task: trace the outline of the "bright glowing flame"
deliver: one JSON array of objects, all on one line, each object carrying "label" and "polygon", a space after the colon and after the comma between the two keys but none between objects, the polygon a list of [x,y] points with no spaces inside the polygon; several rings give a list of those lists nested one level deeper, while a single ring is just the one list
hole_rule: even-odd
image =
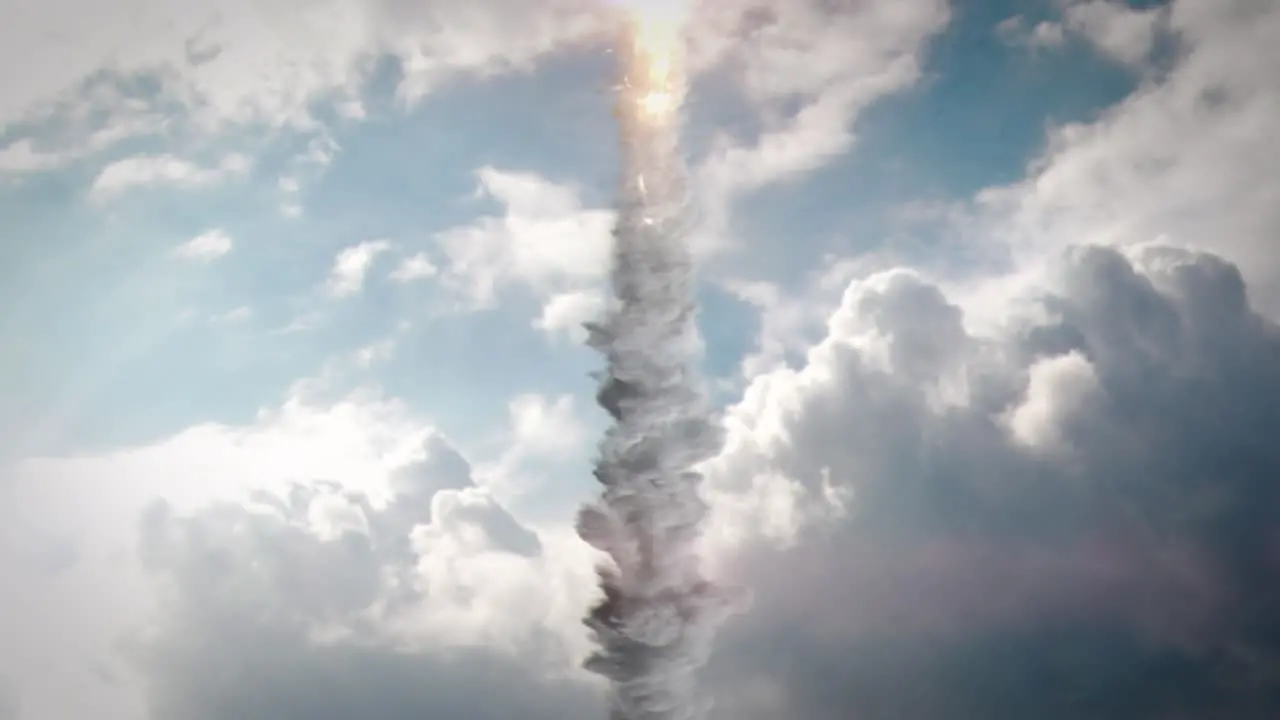
[{"label": "bright glowing flame", "polygon": [[627,11],[632,47],[630,80],[638,92],[637,103],[642,113],[653,118],[669,117],[679,106],[683,95],[683,75],[681,71],[683,48],[682,31],[689,4],[681,0],[614,0]]},{"label": "bright glowing flame", "polygon": [[663,116],[668,115],[676,109],[677,103],[674,93],[665,91],[649,91],[640,98],[640,106],[646,115],[653,116]]}]

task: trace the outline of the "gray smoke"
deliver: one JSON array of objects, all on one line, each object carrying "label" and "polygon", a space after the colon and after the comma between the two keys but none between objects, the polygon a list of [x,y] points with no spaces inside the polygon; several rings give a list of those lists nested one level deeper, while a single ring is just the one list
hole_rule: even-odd
[{"label": "gray smoke", "polygon": [[602,321],[588,325],[590,344],[608,360],[596,398],[615,421],[601,442],[595,475],[604,488],[599,500],[583,508],[577,527],[582,539],[609,555],[611,562],[599,569],[603,598],[584,619],[600,648],[586,661],[586,667],[611,681],[611,720],[690,720],[705,716],[711,704],[697,693],[695,674],[708,658],[715,629],[738,602],[738,595],[719,589],[703,577],[695,547],[708,507],[698,492],[702,478],[696,467],[719,450],[721,434],[694,366],[698,357],[687,172],[679,148],[677,113],[653,118],[642,111],[643,96],[653,89],[637,78],[639,59],[630,57],[618,104],[624,176],[614,242],[612,275],[613,303]]}]

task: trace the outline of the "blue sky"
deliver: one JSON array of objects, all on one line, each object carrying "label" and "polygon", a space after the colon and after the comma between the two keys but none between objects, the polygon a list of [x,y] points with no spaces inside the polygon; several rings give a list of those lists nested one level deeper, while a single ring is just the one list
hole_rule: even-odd
[{"label": "blue sky", "polygon": [[[506,397],[521,391],[585,394],[591,358],[544,342],[519,304],[457,318],[431,319],[431,296],[387,286],[375,271],[364,295],[342,304],[315,297],[340,249],[368,240],[389,239],[405,252],[430,249],[433,234],[501,208],[471,197],[482,165],[530,172],[581,188],[584,205],[607,207],[617,160],[609,110],[609,63],[599,51],[565,51],[521,73],[455,81],[410,109],[397,106],[394,95],[396,64],[386,60],[360,92],[371,116],[355,123],[320,105],[318,133],[234,131],[215,138],[143,138],[104,150],[65,168],[22,176],[4,193],[6,237],[40,237],[42,241],[9,243],[10,304],[5,344],[29,349],[6,374],[16,385],[5,426],[30,428],[32,416],[56,418],[38,453],[143,443],[204,420],[242,421],[331,357],[385,340],[402,320],[418,325],[377,379],[462,437],[472,439],[501,419]],[[878,103],[856,122],[857,147],[809,175],[743,203],[733,222],[744,244],[723,261],[728,271],[795,284],[829,253],[848,255],[875,249],[893,233],[893,211],[910,202],[961,202],[984,187],[1014,181],[1043,144],[1046,126],[1090,118],[1134,87],[1134,75],[1088,51],[1082,42],[1037,58],[999,36],[994,26],[1017,12],[1017,2],[955,9],[955,18],[925,51],[924,77],[915,86]],[[88,201],[88,187],[103,164],[136,154],[171,153],[212,164],[232,151],[253,155],[253,167],[242,176],[206,189],[141,188],[98,208]],[[711,288],[703,321],[715,338],[708,361],[714,373],[728,375],[751,342],[751,310]],[[166,255],[172,247],[211,229],[220,229],[235,241],[235,251],[211,266],[184,267]],[[294,175],[316,137],[336,148],[327,166],[301,170],[298,218],[283,215],[279,180]],[[207,317],[251,307],[254,317],[230,327],[207,322]],[[725,108],[706,108],[695,98],[692,137]],[[280,331],[310,311],[324,327],[287,335]],[[934,254],[934,238],[921,237],[914,253]],[[734,97],[711,77],[707,95]]]},{"label": "blue sky", "polygon": [[[499,716],[520,699],[498,691],[469,705],[492,672],[517,674],[536,717],[592,717],[594,688],[572,668],[584,642],[576,622],[591,595],[591,557],[571,533],[572,511],[591,493],[590,458],[605,421],[592,403],[597,359],[576,330],[600,305],[619,158],[611,108],[613,11],[595,0],[436,2],[349,0],[133,4],[111,11],[66,0],[46,15],[0,2],[0,65],[36,68],[0,74],[0,498],[14,530],[0,538],[0,568],[24,611],[0,674],[0,720],[73,717],[75,694],[125,720],[315,715],[319,687],[387,719],[431,715],[432,701],[404,683],[418,677],[459,712]],[[1213,696],[1231,719],[1270,716],[1275,694],[1219,695],[1204,653],[1274,626],[1263,604],[1270,560],[1242,560],[1225,526],[1260,546],[1273,519],[1226,510],[1275,499],[1264,482],[1278,458],[1256,435],[1272,423],[1280,298],[1280,169],[1276,168],[1280,11],[1266,0],[1049,0],[848,2],[728,0],[693,9],[687,28],[692,85],[684,134],[698,205],[704,367],[727,427],[726,449],[708,465],[708,563],[759,591],[756,609],[730,630],[708,682],[729,717],[1012,717],[1038,692],[1019,664],[1075,677],[1043,651],[1051,632],[1100,633],[1131,670],[1079,670],[1080,695],[1053,695],[1043,717],[1206,717]],[[1216,519],[1150,530],[1194,511],[1169,505],[1173,488],[1199,498],[1200,475],[1224,477]],[[199,677],[249,660],[255,640],[269,636],[282,671],[204,682]],[[909,690],[876,674],[874,657],[952,702],[952,715],[908,700]],[[1204,694],[1171,699],[1151,688],[1175,665]],[[995,619],[976,601],[983,583],[1011,586]],[[537,534],[544,549],[528,557],[507,546],[512,527]],[[992,664],[987,686],[956,670],[976,656]],[[932,581],[950,590],[954,603],[918,599]],[[1249,648],[1258,658],[1280,658],[1273,637]],[[1142,598],[1193,594],[1185,609]],[[935,640],[946,648],[927,662],[918,649]],[[758,648],[786,646],[787,667]],[[122,635],[144,650],[118,653]]]}]

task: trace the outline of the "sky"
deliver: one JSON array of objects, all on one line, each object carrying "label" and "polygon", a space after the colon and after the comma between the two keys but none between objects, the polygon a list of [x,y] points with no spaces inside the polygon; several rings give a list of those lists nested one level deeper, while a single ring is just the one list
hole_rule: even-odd
[{"label": "sky", "polygon": [[[578,666],[590,648],[580,619],[595,597],[594,554],[573,533],[575,510],[597,490],[589,470],[606,420],[593,402],[600,359],[584,347],[581,326],[604,306],[619,155],[610,102],[618,6],[601,0],[57,0],[35,4],[0,0],[0,700],[0,720],[213,720],[605,717],[602,686]],[[1269,0],[719,0],[694,3],[686,27],[690,84],[684,143],[694,181],[702,359],[726,442],[704,468],[711,518],[701,545],[709,573],[752,594],[751,606],[726,624],[703,678],[716,720],[981,719],[1253,720],[1280,716],[1280,212],[1280,10]]]}]

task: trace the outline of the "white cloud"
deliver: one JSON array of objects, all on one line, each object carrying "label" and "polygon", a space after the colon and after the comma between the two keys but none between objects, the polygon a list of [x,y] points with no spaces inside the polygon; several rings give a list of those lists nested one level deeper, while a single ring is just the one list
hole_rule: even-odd
[{"label": "white cloud", "polygon": [[265,119],[275,122],[302,111],[299,106],[319,93],[344,84],[356,51],[369,32],[360,3],[337,1],[307,4],[284,0],[256,6],[227,0],[209,5],[132,0],[109,9],[63,0],[17,16],[5,28],[6,68],[22,61],[39,70],[7,74],[2,83],[13,91],[0,108],[0,124],[5,124],[73,94],[95,76],[108,78],[150,73],[162,80],[164,96],[208,113],[207,121]]},{"label": "white cloud", "polygon": [[11,172],[18,172],[40,170],[61,166],[69,159],[60,154],[41,153],[35,150],[30,139],[24,138],[5,146],[0,152],[0,170]]},{"label": "white cloud", "polygon": [[586,338],[585,323],[598,317],[605,307],[605,300],[601,292],[595,289],[562,292],[552,296],[543,307],[541,315],[533,321],[533,327],[553,336],[562,334],[567,335],[574,343],[582,343]]},{"label": "white cloud", "polygon": [[1089,403],[1096,401],[1101,390],[1098,379],[1091,363],[1079,351],[1040,360],[1029,368],[1027,389],[1022,403],[1010,409],[1007,418],[1010,430],[1015,439],[1032,448],[1059,452],[1071,433],[1070,423],[1078,416],[1087,414]]},{"label": "white cloud", "polygon": [[488,167],[478,170],[479,194],[502,203],[503,215],[482,217],[470,225],[444,231],[436,238],[447,258],[443,279],[462,293],[472,308],[492,307],[503,289],[515,285],[545,297],[598,284],[607,272],[614,214],[610,209],[585,209],[574,187],[556,184],[534,174],[508,171]]},{"label": "white cloud", "polygon": [[97,126],[88,120],[97,113],[97,104],[104,102],[101,98],[90,98],[72,122],[79,119],[85,127],[78,127],[66,137],[37,140],[30,136],[19,137],[0,149],[0,172],[18,174],[55,170],[104,150],[127,138],[162,132],[168,123],[161,114],[126,104],[114,109],[112,120]]},{"label": "white cloud", "polygon": [[476,467],[477,482],[505,503],[513,504],[530,498],[547,489],[548,476],[584,458],[590,443],[587,427],[572,396],[565,395],[553,398],[533,393],[515,396],[508,403],[508,429],[503,438],[503,450],[492,460]]},{"label": "white cloud", "polygon": [[369,520],[362,507],[347,496],[336,493],[325,493],[313,500],[307,508],[307,518],[310,529],[315,533],[318,540],[325,543],[337,541],[350,533],[370,536]]},{"label": "white cloud", "polygon": [[135,188],[156,185],[167,185],[185,188],[206,187],[246,174],[253,163],[247,156],[236,154],[228,155],[215,168],[203,167],[169,154],[135,156],[113,162],[102,169],[95,178],[90,189],[90,199],[96,202],[102,202]]},{"label": "white cloud", "polygon": [[[433,430],[395,404],[354,396],[323,408],[296,394],[276,410],[264,410],[257,422],[240,428],[213,424],[195,427],[148,447],[121,450],[97,456],[29,460],[9,472],[0,492],[4,494],[4,524],[14,532],[0,539],[0,570],[6,577],[5,647],[0,666],[12,671],[29,718],[56,718],[82,711],[113,718],[144,718],[138,693],[145,689],[115,649],[121,632],[145,625],[153,616],[156,599],[137,561],[137,533],[140,514],[149,502],[161,497],[180,513],[194,512],[213,503],[237,500],[256,489],[286,491],[290,479],[332,478],[376,495],[389,468],[411,462]],[[73,566],[44,580],[10,561],[52,544],[71,547]]]},{"label": "white cloud", "polygon": [[739,0],[700,7],[693,34],[695,65],[704,66],[723,64],[735,70],[749,96],[767,105],[789,98],[813,97],[824,90],[850,82],[871,82],[888,68],[920,53],[921,43],[944,26],[950,13],[946,3],[934,0],[915,0],[899,3],[833,4],[810,1],[784,2],[777,0]]},{"label": "white cloud", "polygon": [[177,247],[173,251],[173,255],[180,259],[192,262],[208,263],[223,257],[232,251],[234,243],[231,237],[224,231],[220,229],[212,229],[197,236]]},{"label": "white cloud", "polygon": [[300,217],[303,212],[300,200],[301,188],[301,183],[298,177],[288,175],[278,178],[277,187],[282,198],[280,207],[280,211],[283,216],[293,218]]},{"label": "white cloud", "polygon": [[394,356],[397,344],[396,338],[392,337],[360,348],[355,352],[354,359],[357,366],[362,369],[369,369],[377,364],[385,362]]},{"label": "white cloud", "polygon": [[[483,74],[525,68],[541,55],[568,44],[599,36],[606,18],[601,4],[592,0],[487,0],[477,3],[412,3],[401,0],[217,0],[213,2],[130,0],[107,6],[73,0],[59,0],[7,14],[0,37],[0,128],[55,114],[86,130],[126,126],[140,113],[177,110],[198,129],[218,130],[234,125],[311,127],[315,122],[310,110],[318,103],[333,101],[346,118],[361,116],[360,90],[380,59],[390,56],[403,61],[404,73],[399,91],[405,101],[418,98],[460,72]],[[68,149],[79,141],[67,139]]]},{"label": "white cloud", "polygon": [[1274,157],[1280,156],[1280,89],[1273,80],[1280,71],[1280,54],[1274,39],[1280,31],[1280,5],[1237,0],[1209,3],[1183,0],[1169,5],[1166,23],[1181,47],[1169,71],[1142,83],[1133,94],[1103,113],[1097,122],[1060,127],[1052,135],[1046,151],[1023,182],[985,192],[979,200],[987,221],[968,241],[990,245],[993,236],[1011,244],[1023,262],[1083,240],[1113,244],[1141,243],[1159,239],[1209,248],[1239,263],[1254,287],[1263,309],[1280,310],[1280,259],[1274,239],[1280,232],[1280,184],[1275,183]]},{"label": "white cloud", "polygon": [[1052,49],[1063,45],[1069,33],[1083,38],[1106,56],[1123,64],[1139,69],[1149,60],[1158,38],[1168,20],[1168,5],[1159,4],[1144,8],[1109,0],[1060,0],[1061,20],[1043,20],[1028,28],[1023,16],[1010,16],[996,25],[996,33],[1009,44],[1024,46],[1032,50]]},{"label": "white cloud", "polygon": [[1138,66],[1148,59],[1154,47],[1161,24],[1168,19],[1167,6],[1156,6],[1145,9],[1134,8],[1122,3],[1110,2],[1103,0],[1086,0],[1071,4],[1065,11],[1065,23],[1068,28],[1081,34],[1106,54],[1123,63]]},{"label": "white cloud", "polygon": [[1028,29],[1022,16],[1015,15],[1005,19],[996,25],[996,34],[1006,42],[1016,46],[1024,46],[1032,50],[1038,50],[1056,48],[1062,45],[1066,39],[1066,34],[1062,23],[1044,19]]},{"label": "white cloud", "polygon": [[850,148],[853,141],[851,122],[857,99],[850,91],[830,90],[820,95],[795,114],[785,126],[763,133],[753,146],[746,147],[724,142],[722,150],[714,154],[700,170],[702,182],[719,195],[750,192],[769,184],[795,178],[827,163]]},{"label": "white cloud", "polygon": [[695,66],[729,68],[758,110],[763,129],[754,140],[745,142],[722,135],[699,171],[707,228],[700,241],[714,246],[725,241],[730,207],[735,199],[770,184],[790,180],[822,166],[848,150],[854,142],[853,125],[858,114],[876,100],[910,85],[919,77],[925,43],[946,25],[950,12],[946,0],[914,0],[890,3],[825,3],[814,0],[739,0],[700,5],[692,41]]},{"label": "white cloud", "polygon": [[[1033,307],[976,291],[982,307],[902,269],[870,275],[857,265],[841,266],[793,297],[766,281],[734,285],[739,296],[763,309],[758,351],[744,365],[749,387],[727,414],[728,444],[707,467],[716,518],[707,541],[719,568],[757,589],[757,610],[730,630],[711,677],[731,715],[742,720],[1021,717],[1031,708],[1045,717],[1274,716],[1274,567],[1280,329],[1249,312],[1240,274],[1212,256],[1144,246],[1124,254],[1098,249],[1072,251]],[[523,523],[509,502],[538,467],[579,459],[591,439],[570,398],[524,395],[510,402],[506,452],[473,468],[438,431],[396,402],[361,394],[322,403],[299,386],[287,402],[244,425],[201,425],[154,445],[95,456],[31,461],[0,485],[0,573],[7,591],[0,673],[13,678],[25,712],[38,719],[95,715],[197,720],[225,717],[600,717],[575,675],[592,558],[566,530]],[[1275,270],[1276,195],[1272,165],[1276,95],[1266,84],[1278,69],[1265,41],[1278,20],[1265,4],[1178,2],[1168,21],[1188,42],[1188,54],[1095,124],[1063,130],[1027,182],[987,194],[993,227],[1038,259],[1083,238],[1132,245],[1160,234],[1224,250],[1262,280]],[[439,272],[474,304],[492,302],[512,283],[544,300],[538,327],[567,328],[600,297],[611,215],[584,207],[574,191],[527,174],[482,170],[481,187],[504,211],[440,237],[448,262]],[[769,140],[752,153],[724,146],[722,182],[731,194],[801,174],[848,145],[855,103],[837,74],[871,66],[885,89],[909,81],[915,62],[860,64],[831,38],[817,44],[812,78],[787,43],[826,29],[791,18],[751,42],[763,52],[739,58],[745,85],[762,104]],[[844,30],[903,41],[878,59],[912,57],[925,5],[873,3],[851,10],[902,18]],[[385,244],[379,241],[348,248],[335,260],[331,292],[356,294]],[[133,646],[134,679],[111,650],[116,630],[135,622],[150,624]],[[135,517],[156,496],[169,504],[150,510],[138,541]],[[351,356],[372,365],[385,349],[375,344]],[[996,318],[979,332],[970,321],[979,313]]]},{"label": "white cloud", "polygon": [[[1272,528],[1270,479],[1280,468],[1269,430],[1280,420],[1280,329],[1248,313],[1240,275],[1212,256],[1148,246],[1127,257],[1098,247],[1072,252],[1034,307],[1008,306],[1002,329],[982,336],[965,330],[964,309],[919,275],[899,269],[850,282],[800,366],[759,375],[727,415],[727,447],[706,467],[715,516],[707,540],[719,572],[750,583],[757,597],[753,613],[727,629],[708,680],[739,718],[1013,717],[1029,703],[1105,716],[1114,703],[1201,709],[1206,701],[1144,680],[1146,670],[1189,662],[1195,678],[1239,680],[1207,700],[1229,709],[1248,706],[1270,687],[1258,673],[1276,654],[1260,632],[1277,599],[1258,552]],[[578,619],[590,600],[592,555],[567,530],[521,523],[494,473],[581,456],[591,440],[569,399],[526,394],[512,401],[506,454],[473,468],[438,431],[398,403],[364,393],[321,402],[301,383],[283,405],[242,426],[203,425],[156,444],[102,456],[34,461],[0,491],[25,558],[64,535],[79,550],[77,581],[48,588],[11,575],[24,600],[5,618],[22,642],[6,645],[23,698],[47,717],[65,717],[83,697],[116,708],[102,680],[70,673],[109,649],[114,627],[146,620],[150,630],[135,641],[133,694],[176,720],[212,720],[222,711],[245,717],[352,715],[374,701],[392,718],[433,713],[585,719],[601,711],[575,667],[584,646]],[[1091,662],[1071,666],[1074,679],[1101,690],[1081,699],[1074,684],[1048,687],[1018,669],[1057,662],[1064,643]],[[755,678],[768,678],[761,706],[743,702],[738,690]],[[76,645],[38,641],[53,626],[77,628]],[[157,495],[169,503],[147,511],[140,541],[132,519]],[[995,685],[971,681],[975,652],[985,676],[1005,678]],[[54,618],[30,630],[36,607]],[[502,689],[477,678],[503,676]]]},{"label": "white cloud", "polygon": [[321,313],[314,311],[305,311],[300,313],[291,319],[288,324],[278,330],[279,334],[290,334],[306,332],[313,330],[322,325],[323,318]]},{"label": "white cloud", "polygon": [[1033,47],[1055,47],[1063,44],[1065,40],[1065,32],[1060,24],[1047,21],[1041,21],[1035,25],[1030,34],[1029,40]]},{"label": "white cloud", "polygon": [[363,290],[366,277],[379,256],[391,249],[391,243],[386,240],[370,240],[342,249],[335,258],[327,285],[328,292],[334,297],[343,298],[359,294]]},{"label": "white cloud", "polygon": [[417,254],[404,258],[390,276],[392,280],[404,283],[430,278],[436,276],[440,270],[428,259],[425,253],[417,253]]},{"label": "white cloud", "polygon": [[[554,543],[548,548],[540,537],[517,523],[486,491],[474,487],[438,491],[431,501],[431,523],[415,526],[410,539],[417,557],[415,572],[416,591],[427,594],[427,599],[405,617],[406,622],[421,627],[417,634],[436,647],[485,647],[496,653],[519,659],[539,655],[536,644],[543,639],[561,644],[550,652],[567,660],[574,649],[573,627],[579,620],[582,608],[573,606],[573,600],[586,601],[591,592],[586,567],[574,568],[570,563],[585,561],[590,555],[571,540],[545,536]],[[575,669],[566,665],[552,670],[568,674]],[[551,552],[565,553],[558,558],[549,558]]]},{"label": "white cloud", "polygon": [[513,437],[513,446],[521,455],[557,458],[573,457],[586,443],[586,430],[576,413],[575,404],[571,396],[562,396],[552,400],[540,395],[519,395],[509,403]]},{"label": "white cloud", "polygon": [[491,0],[479,5],[436,4],[429,7],[397,0],[383,0],[385,32],[388,44],[405,63],[406,75],[398,89],[399,96],[406,101],[413,101],[434,89],[440,82],[459,70],[484,73],[524,67],[541,55],[564,45],[608,37],[609,17],[607,6],[592,0]]},{"label": "white cloud", "polygon": [[869,275],[876,269],[883,269],[875,258],[869,256],[855,260],[828,258],[827,266],[803,282],[799,296],[789,296],[778,284],[764,280],[724,280],[725,289],[740,300],[756,308],[760,317],[755,349],[744,356],[740,364],[740,379],[750,379],[788,364],[795,357],[802,354],[814,342],[816,333],[822,330],[831,309],[850,280]]},{"label": "white cloud", "polygon": [[[363,391],[327,403],[307,393],[305,382],[282,404],[243,426],[204,424],[152,445],[97,455],[29,460],[0,487],[8,533],[0,541],[0,575],[5,578],[7,612],[0,623],[9,639],[0,657],[30,718],[54,718],[81,711],[122,720],[142,720],[144,704],[173,718],[208,718],[226,705],[205,705],[211,694],[235,705],[264,671],[276,679],[266,717],[302,712],[316,688],[288,690],[288,674],[310,686],[317,658],[337,652],[350,658],[340,679],[347,687],[368,682],[386,690],[390,666],[416,667],[405,676],[405,691],[425,683],[434,690],[418,700],[378,693],[379,704],[412,702],[414,715],[451,705],[475,710],[506,704],[506,716],[525,703],[530,717],[559,717],[576,705],[586,717],[592,705],[574,663],[584,640],[578,619],[592,592],[591,556],[568,530],[525,527],[472,478],[469,464],[436,429],[396,402]],[[518,442],[542,444],[565,411],[562,403],[517,402]],[[523,689],[516,696],[470,686],[483,667],[504,667],[503,676]],[[61,544],[72,549],[70,568],[17,562],[46,555]],[[112,651],[122,632],[136,630],[126,656]],[[264,651],[282,662],[252,671]],[[271,643],[242,642],[247,636],[275,638]],[[248,716],[259,715],[248,705],[236,705]],[[56,582],[37,575],[54,572]]]},{"label": "white cloud", "polygon": [[60,168],[84,154],[79,149],[56,152],[43,152],[36,150],[33,142],[28,138],[23,138],[4,147],[0,152],[0,171],[12,173],[22,173]]},{"label": "white cloud", "polygon": [[254,311],[251,305],[241,305],[225,312],[213,315],[210,319],[212,322],[220,324],[237,324],[246,322],[254,316]]},{"label": "white cloud", "polygon": [[[756,591],[752,613],[725,633],[714,673],[719,693],[730,699],[746,677],[767,677],[775,685],[770,708],[735,705],[735,718],[969,718],[1018,716],[1017,708],[1038,707],[1053,717],[1265,716],[1276,709],[1271,691],[1280,645],[1259,631],[1273,622],[1276,573],[1270,554],[1280,456],[1267,434],[1280,417],[1280,328],[1249,311],[1240,273],[1216,257],[1165,247],[1146,247],[1129,254],[1096,247],[1072,250],[1032,300],[1005,305],[1003,326],[987,335],[966,332],[963,308],[915,274],[898,270],[853,282],[800,366],[759,375],[728,414],[726,450],[706,466],[715,516],[707,542],[723,571]],[[1044,685],[1027,667],[1061,667],[1069,681]],[[1179,690],[1157,679],[1171,663],[1186,670]],[[1074,660],[1058,666],[1066,642]]]}]

